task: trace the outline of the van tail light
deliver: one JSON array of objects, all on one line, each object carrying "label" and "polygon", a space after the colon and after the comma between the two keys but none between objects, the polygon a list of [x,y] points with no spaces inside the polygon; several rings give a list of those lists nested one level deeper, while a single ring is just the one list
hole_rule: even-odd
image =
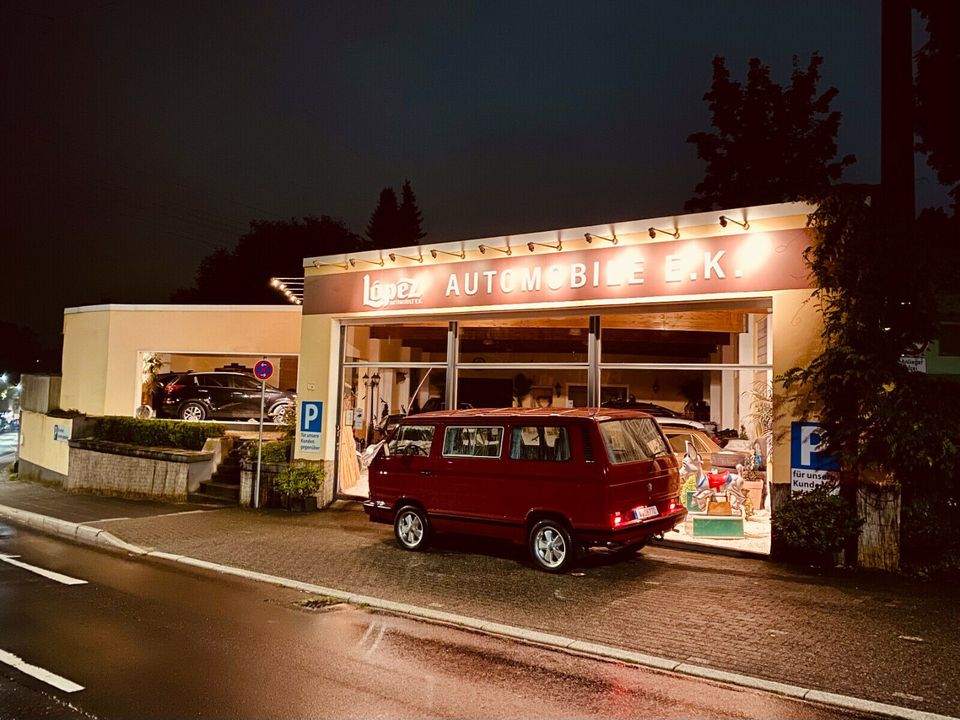
[{"label": "van tail light", "polygon": [[611,524],[614,529],[618,528],[622,525],[623,519],[620,512],[616,512],[611,515]]},{"label": "van tail light", "polygon": [[671,500],[669,504],[669,512],[673,512],[677,509],[678,505],[676,501],[677,500]]}]

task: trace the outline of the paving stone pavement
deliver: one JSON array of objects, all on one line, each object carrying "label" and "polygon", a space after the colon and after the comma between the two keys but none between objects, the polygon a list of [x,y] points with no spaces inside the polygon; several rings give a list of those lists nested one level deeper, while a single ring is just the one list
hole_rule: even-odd
[{"label": "paving stone pavement", "polygon": [[[396,547],[390,526],[371,524],[357,504],[340,503],[324,512],[308,514],[230,509],[188,514],[168,514],[92,523],[135,545],[354,592],[614,646],[773,680],[934,712],[960,716],[960,589],[895,577],[842,572],[822,574],[767,562],[649,546],[631,560],[619,561],[596,553],[569,574],[554,576],[532,569],[523,548],[453,537],[440,538],[427,553],[408,553]],[[0,481],[0,504],[10,504],[10,494]],[[75,496],[43,488],[60,496],[65,508]]]}]

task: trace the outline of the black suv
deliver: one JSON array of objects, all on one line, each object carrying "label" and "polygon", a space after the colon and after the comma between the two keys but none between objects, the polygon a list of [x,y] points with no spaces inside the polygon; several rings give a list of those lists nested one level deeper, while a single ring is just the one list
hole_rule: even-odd
[{"label": "black suv", "polygon": [[[234,372],[187,372],[161,375],[157,379],[161,392],[159,415],[190,421],[200,421],[210,419],[241,419],[246,420],[259,418],[261,382],[251,375]],[[277,423],[288,422],[295,408],[295,397],[292,393],[275,389],[266,385],[264,407],[265,417]]]}]

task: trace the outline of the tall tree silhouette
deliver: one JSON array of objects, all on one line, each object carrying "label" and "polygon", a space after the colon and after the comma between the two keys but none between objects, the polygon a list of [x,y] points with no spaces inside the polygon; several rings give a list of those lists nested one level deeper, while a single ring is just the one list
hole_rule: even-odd
[{"label": "tall tree silhouette", "polygon": [[366,234],[372,248],[380,249],[392,247],[399,245],[397,240],[399,231],[399,208],[395,191],[390,187],[385,187],[380,192],[378,203],[371,215],[366,230]]},{"label": "tall tree silhouette", "polygon": [[397,228],[397,246],[418,244],[420,240],[427,235],[422,229],[422,215],[417,203],[416,196],[409,180],[406,180],[402,187],[400,204],[398,209]]},{"label": "tall tree silhouette", "polygon": [[928,40],[916,54],[916,100],[915,113],[916,131],[920,138],[917,149],[926,154],[928,162],[936,172],[940,182],[949,187],[955,215],[960,216],[960,136],[960,102],[956,89],[960,71],[960,3],[940,0],[915,0],[914,5],[926,21]]},{"label": "tall tree silhouette", "polygon": [[234,249],[221,248],[204,257],[197,272],[195,286],[175,291],[170,298],[174,302],[220,303],[264,303],[287,302],[269,284],[270,277],[299,277],[303,275],[303,257],[354,252],[361,247],[362,239],[352,232],[339,220],[326,216],[308,216],[287,221],[251,221],[249,232],[240,238]]},{"label": "tall tree silhouette", "polygon": [[771,79],[770,68],[756,58],[749,60],[746,85],[732,80],[723,57],[714,58],[712,87],[704,96],[711,111],[714,131],[690,134],[688,141],[697,147],[698,157],[707,162],[706,175],[696,187],[694,196],[686,202],[685,209],[692,212],[780,202],[820,196],[840,177],[844,168],[855,161],[853,154],[834,161],[837,151],[836,138],[842,114],[829,108],[838,91],[833,87],[819,94],[821,55],[814,53],[804,71],[795,55],[790,84],[784,88]]}]

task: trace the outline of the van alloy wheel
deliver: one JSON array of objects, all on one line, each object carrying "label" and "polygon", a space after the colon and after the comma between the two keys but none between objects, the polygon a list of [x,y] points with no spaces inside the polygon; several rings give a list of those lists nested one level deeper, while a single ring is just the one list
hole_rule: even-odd
[{"label": "van alloy wheel", "polygon": [[397,513],[394,525],[396,538],[401,547],[408,550],[417,551],[425,547],[429,529],[427,519],[422,510],[415,506],[405,506]]},{"label": "van alloy wheel", "polygon": [[529,538],[529,549],[533,560],[541,568],[549,572],[559,573],[565,571],[573,561],[575,554],[574,546],[569,532],[562,523],[552,520],[542,520],[535,524],[531,530]]}]

